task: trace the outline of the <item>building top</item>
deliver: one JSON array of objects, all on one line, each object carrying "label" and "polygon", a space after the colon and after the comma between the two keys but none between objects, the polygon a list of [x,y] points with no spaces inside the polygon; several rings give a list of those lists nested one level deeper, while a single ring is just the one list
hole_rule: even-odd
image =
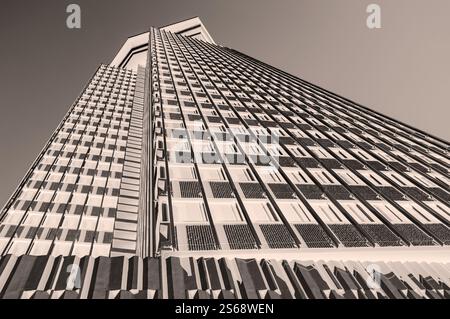
[{"label": "building top", "polygon": [[[149,32],[145,32],[129,37],[123,45],[111,63],[111,66],[116,67],[120,67],[136,71],[139,65],[145,65],[146,61],[149,37]],[[160,28],[162,30],[185,36],[194,38],[215,44],[213,39],[198,16],[175,23],[167,25]]]}]

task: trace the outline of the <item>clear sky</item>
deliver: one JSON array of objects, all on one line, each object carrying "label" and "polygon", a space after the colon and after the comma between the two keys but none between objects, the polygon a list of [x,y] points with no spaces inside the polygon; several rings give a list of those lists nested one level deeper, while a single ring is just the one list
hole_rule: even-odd
[{"label": "clear sky", "polygon": [[[450,141],[448,94],[450,90],[450,1],[446,0],[338,0],[183,0],[146,1],[142,0],[38,0],[2,0],[0,12],[0,207],[4,204],[30,165],[83,87],[100,63],[109,63],[127,37],[147,30],[151,26],[160,26],[195,16],[200,17],[217,43],[236,49],[371,108]],[[82,11],[82,30],[69,30],[66,26],[66,6],[71,3],[80,4]],[[380,4],[382,11],[382,29],[370,31],[366,26],[366,6],[371,3]]]}]

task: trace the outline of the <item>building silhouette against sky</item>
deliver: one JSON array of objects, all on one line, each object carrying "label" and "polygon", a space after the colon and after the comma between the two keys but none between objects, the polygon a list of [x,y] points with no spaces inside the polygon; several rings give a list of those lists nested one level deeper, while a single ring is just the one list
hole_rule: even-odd
[{"label": "building silhouette against sky", "polygon": [[450,298],[450,242],[449,143],[396,121],[236,51],[216,44],[198,17],[129,37],[110,65],[101,65],[70,109],[0,214],[0,298],[357,298]]}]

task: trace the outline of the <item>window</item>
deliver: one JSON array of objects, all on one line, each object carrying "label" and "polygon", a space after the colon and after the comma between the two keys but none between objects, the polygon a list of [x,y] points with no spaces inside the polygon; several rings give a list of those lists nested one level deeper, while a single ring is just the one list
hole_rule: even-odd
[{"label": "window", "polygon": [[62,174],[60,173],[50,173],[48,179],[48,181],[53,182],[59,182],[61,180]]},{"label": "window", "polygon": [[447,220],[450,221],[450,208],[447,206],[441,203],[436,201],[434,202],[427,201],[426,204],[431,208],[438,214]]},{"label": "window", "polygon": [[91,250],[91,244],[88,244],[79,242],[75,242],[73,248],[72,255],[79,256],[79,257],[89,255]]},{"label": "window", "polygon": [[450,179],[445,176],[441,174],[436,172],[431,172],[433,173],[428,173],[428,175],[435,179],[439,180],[445,184],[448,185],[450,185]]},{"label": "window", "polygon": [[80,177],[78,181],[78,184],[87,185],[91,185],[93,177],[91,176],[84,175],[80,176]]},{"label": "window", "polygon": [[38,197],[37,196],[37,201],[45,202],[49,202],[51,201],[54,194],[54,192],[44,191],[40,191]]},{"label": "window", "polygon": [[173,215],[175,223],[198,223],[207,222],[208,220],[205,207],[203,202],[175,201],[173,204]]},{"label": "window", "polygon": [[95,231],[97,223],[98,218],[94,217],[83,216],[79,229],[84,230],[91,231]]},{"label": "window", "polygon": [[426,187],[437,187],[437,185],[432,182],[427,178],[420,174],[415,172],[407,172],[406,174],[416,181],[422,185]]},{"label": "window", "polygon": [[425,209],[419,205],[415,203],[411,202],[401,202],[400,204],[405,210],[411,214],[422,223],[426,224],[429,223],[439,223],[439,221],[430,213]]},{"label": "window", "polygon": [[51,247],[52,243],[52,241],[49,241],[37,240],[32,243],[32,247],[30,253],[31,255],[38,256],[47,255]]},{"label": "window", "polygon": [[340,148],[330,148],[330,150],[334,153],[340,158],[346,160],[353,159],[353,156],[352,156],[346,151]]},{"label": "window", "polygon": [[278,222],[278,216],[273,208],[270,203],[264,202],[246,202],[244,204],[249,215],[251,220],[258,223]]},{"label": "window", "polygon": [[58,228],[60,222],[62,217],[62,215],[54,214],[47,214],[45,217],[44,221],[42,226],[45,228]]},{"label": "window", "polygon": [[108,244],[104,244],[94,243],[92,246],[92,251],[91,256],[95,258],[98,257],[103,256],[108,257],[110,254],[110,245]]},{"label": "window", "polygon": [[[339,134],[334,131],[330,131],[329,133],[328,131],[328,135],[332,136],[334,139],[339,140],[344,140],[344,138]],[[334,125],[334,122],[330,121],[326,121],[328,122],[330,126]]]},{"label": "window", "polygon": [[340,183],[327,171],[323,169],[309,169],[309,170],[313,175],[321,184],[326,185],[339,185]]},{"label": "window", "polygon": [[333,171],[349,185],[358,186],[365,185],[365,183],[355,175],[355,174],[348,170],[340,170],[336,169]]},{"label": "window", "polygon": [[28,213],[22,225],[24,226],[33,227],[38,227],[42,219],[43,215],[44,214],[36,213]]},{"label": "window", "polygon": [[64,183],[68,183],[69,185],[69,183],[73,184],[76,183],[77,177],[77,175],[71,174],[66,174],[63,181]]},{"label": "window", "polygon": [[65,215],[64,218],[61,228],[66,229],[78,229],[78,225],[80,220],[80,216],[76,215]]},{"label": "window", "polygon": [[310,134],[313,135],[315,138],[320,139],[326,139],[326,138],[323,134],[318,131],[314,130],[312,130],[308,132],[312,133]]},{"label": "window", "polygon": [[2,224],[9,225],[15,225],[19,224],[25,213],[24,212],[12,211],[8,211],[7,215],[6,215],[4,220],[3,220]]},{"label": "window", "polygon": [[259,146],[258,144],[254,143],[241,143],[245,153],[250,155],[257,155],[261,154],[263,155],[265,154]]},{"label": "window", "polygon": [[243,216],[236,202],[231,203],[210,203],[210,207],[212,216],[215,222],[222,223],[233,223],[245,221],[244,220]]},{"label": "window", "polygon": [[257,168],[258,173],[264,182],[269,182],[267,183],[273,182],[277,183],[282,182],[284,182],[284,180],[278,171],[271,167],[267,168]]},{"label": "window", "polygon": [[347,224],[349,223],[345,216],[338,210],[336,206],[329,202],[320,203],[316,202],[317,203],[311,203],[311,205],[316,213],[317,213],[324,222],[328,224]]},{"label": "window", "polygon": [[359,170],[358,172],[362,175],[373,184],[376,186],[390,186],[390,183],[376,173],[370,170]]},{"label": "window", "polygon": [[395,183],[403,187],[410,187],[414,186],[412,183],[407,180],[402,176],[398,173],[391,171],[390,171],[383,173],[387,176]]},{"label": "window", "polygon": [[269,154],[275,157],[280,156],[287,156],[286,152],[283,150],[281,146],[277,145],[265,145],[267,149]]},{"label": "window", "polygon": [[107,179],[103,177],[94,177],[93,186],[100,187],[105,187],[106,185]]},{"label": "window", "polygon": [[372,152],[376,154],[386,161],[391,162],[396,162],[394,158],[393,158],[385,152],[380,150],[375,150]]},{"label": "window", "polygon": [[370,204],[389,221],[392,223],[396,224],[403,223],[410,223],[409,219],[394,207],[391,204],[380,201],[371,201]]},{"label": "window", "polygon": [[26,254],[26,253],[31,242],[31,240],[21,239],[14,239],[8,251],[8,254],[14,255],[18,256]]},{"label": "window", "polygon": [[67,192],[57,192],[56,196],[53,202],[58,203],[60,203],[65,204],[69,202],[69,200],[71,193]]},{"label": "window", "polygon": [[18,199],[24,201],[31,201],[37,192],[37,190],[33,189],[26,189],[22,190]]},{"label": "window", "polygon": [[303,170],[297,170],[295,171],[287,171],[287,173],[290,179],[296,184],[315,184]]},{"label": "window", "polygon": [[309,211],[306,208],[302,203],[298,202],[296,203],[280,203],[279,206],[285,218],[291,223],[299,223],[303,224],[316,223],[316,221]]},{"label": "window", "polygon": [[236,144],[232,142],[222,142],[218,144],[219,150],[220,153],[223,154],[225,153],[230,154],[240,154],[239,150],[237,148]]},{"label": "window", "polygon": [[174,165],[170,167],[170,175],[171,179],[180,179],[184,180],[191,179],[197,179],[197,175],[193,166],[182,166]]},{"label": "window", "polygon": [[88,201],[87,204],[88,206],[101,207],[102,201],[102,196],[93,195],[89,195]]},{"label": "window", "polygon": [[430,164],[435,163],[432,160],[423,154],[420,153],[416,151],[414,151],[410,153],[418,157],[423,161]]},{"label": "window", "polygon": [[379,219],[365,206],[361,203],[356,201],[354,202],[340,202],[340,203],[344,208],[358,223],[365,224],[376,223],[380,223]]},{"label": "window", "polygon": [[310,157],[310,156],[306,151],[305,149],[300,146],[295,146],[293,147],[289,147],[290,150],[295,157]]},{"label": "window", "polygon": [[71,204],[74,205],[84,205],[86,200],[87,194],[75,193],[72,198],[71,200]]},{"label": "window", "polygon": [[375,159],[370,155],[366,152],[360,149],[353,149],[353,152],[357,154],[361,158],[366,161],[374,161]]},{"label": "window", "polygon": [[116,189],[120,187],[120,183],[121,183],[120,179],[116,179],[110,178],[108,180],[107,187],[112,188],[116,188]]},{"label": "window", "polygon": [[103,201],[103,203],[102,207],[107,208],[116,208],[117,206],[117,204],[118,198],[114,196],[104,196]]},{"label": "window", "polygon": [[324,159],[328,158],[329,159],[333,158],[333,156],[323,148],[319,147],[309,147],[310,150],[318,157]]},{"label": "window", "polygon": [[249,168],[230,168],[229,170],[233,180],[238,180],[236,181],[242,182],[255,181],[255,179],[252,173]]},{"label": "window", "polygon": [[100,217],[98,223],[98,229],[96,229],[100,232],[113,232],[114,228],[115,219],[114,218]]},{"label": "window", "polygon": [[210,142],[202,142],[194,141],[192,144],[193,149],[195,153],[203,153],[203,152],[207,153],[214,152],[214,147],[212,143]]},{"label": "window", "polygon": [[292,129],[291,132],[295,137],[300,138],[304,138],[308,137],[302,130],[296,129]]}]

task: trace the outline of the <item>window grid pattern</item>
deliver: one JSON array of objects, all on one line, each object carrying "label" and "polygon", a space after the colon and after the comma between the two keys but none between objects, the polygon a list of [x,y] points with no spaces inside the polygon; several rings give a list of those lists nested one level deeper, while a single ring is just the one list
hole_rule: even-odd
[{"label": "window grid pattern", "polygon": [[80,97],[70,110],[42,153],[25,183],[20,189],[8,208],[2,215],[0,227],[0,253],[28,254],[47,255],[94,255],[109,256],[112,241],[127,144],[136,79],[136,75],[130,71],[120,70],[102,65],[91,80]]},{"label": "window grid pattern", "polygon": [[[222,167],[226,173],[224,182],[232,187],[244,216],[244,221],[250,228],[261,249],[278,246],[266,230],[280,225],[280,236],[293,239],[295,247],[322,246],[353,246],[444,245],[448,243],[450,217],[432,208],[433,203],[440,203],[449,211],[448,185],[442,182],[448,175],[448,145],[437,139],[418,133],[402,124],[383,118],[372,112],[233,50],[152,28],[152,44],[156,62],[154,72],[158,76],[161,94],[161,112],[157,112],[170,127],[177,127],[182,133],[178,141],[171,139],[172,145],[182,146],[184,154],[189,154],[186,162],[195,167]],[[281,209],[283,203],[295,203],[301,202],[313,217],[314,233],[321,234],[323,244],[311,242],[309,228],[299,228],[298,220]],[[223,225],[216,223],[214,213],[208,212],[209,222],[215,234],[215,238],[222,244],[228,241],[222,230]],[[433,217],[424,220],[416,211],[405,208],[405,203],[418,205]],[[171,154],[173,148],[161,145],[167,152],[167,166],[175,170],[179,164]],[[222,200],[215,195],[201,199],[207,205]],[[208,182],[195,178],[200,188],[210,189]],[[177,233],[177,241],[185,240]],[[411,234],[421,237],[414,241]],[[254,207],[266,207],[265,212]],[[164,155],[156,160],[164,161]],[[266,173],[272,169],[276,174]],[[250,175],[242,173],[249,170]]]}]

